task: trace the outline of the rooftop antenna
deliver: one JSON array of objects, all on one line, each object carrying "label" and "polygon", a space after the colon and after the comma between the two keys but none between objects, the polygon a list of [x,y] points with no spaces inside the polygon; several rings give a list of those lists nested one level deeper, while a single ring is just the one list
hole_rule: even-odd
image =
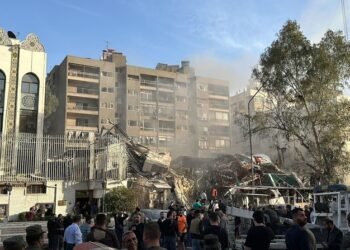
[{"label": "rooftop antenna", "polygon": [[108,52],[109,46],[109,41],[106,41],[106,49]]},{"label": "rooftop antenna", "polygon": [[348,41],[348,35],[347,20],[346,9],[345,0],[341,0],[342,8],[343,23],[344,27],[344,32],[346,40]]}]

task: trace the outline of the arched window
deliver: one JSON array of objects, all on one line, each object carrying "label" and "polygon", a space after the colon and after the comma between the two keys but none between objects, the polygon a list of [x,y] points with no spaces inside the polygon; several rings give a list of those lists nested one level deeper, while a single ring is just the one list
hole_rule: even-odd
[{"label": "arched window", "polygon": [[33,74],[29,73],[24,75],[22,79],[21,92],[21,110],[20,117],[19,132],[24,133],[37,133],[37,123],[38,103],[39,81],[37,77]]},{"label": "arched window", "polygon": [[5,75],[0,69],[0,132],[2,132],[3,125],[2,127],[3,121],[4,103],[5,99],[5,86],[6,80]]}]

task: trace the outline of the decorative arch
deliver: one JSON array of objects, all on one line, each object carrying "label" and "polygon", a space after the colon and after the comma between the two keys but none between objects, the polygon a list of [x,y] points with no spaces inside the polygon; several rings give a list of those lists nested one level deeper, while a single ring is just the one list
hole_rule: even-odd
[{"label": "decorative arch", "polygon": [[19,133],[36,133],[37,131],[38,104],[39,90],[39,85],[40,83],[38,78],[35,74],[31,73],[27,73],[22,77],[21,86],[20,120],[19,127]]},{"label": "decorative arch", "polygon": [[0,132],[2,132],[3,126],[3,116],[4,112],[5,96],[6,78],[6,76],[4,72],[0,69]]}]

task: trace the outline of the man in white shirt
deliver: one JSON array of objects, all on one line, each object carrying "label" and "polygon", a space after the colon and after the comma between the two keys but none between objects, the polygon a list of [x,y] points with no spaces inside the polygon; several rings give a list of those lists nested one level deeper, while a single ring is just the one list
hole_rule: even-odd
[{"label": "man in white shirt", "polygon": [[75,246],[82,243],[82,235],[79,225],[81,221],[81,217],[79,216],[74,216],[73,219],[73,223],[69,226],[66,229],[64,233],[65,250],[73,250],[74,246]]}]

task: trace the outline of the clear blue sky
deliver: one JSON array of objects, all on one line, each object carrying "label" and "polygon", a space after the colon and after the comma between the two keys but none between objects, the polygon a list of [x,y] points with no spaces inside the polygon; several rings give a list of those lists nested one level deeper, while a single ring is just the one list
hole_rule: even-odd
[{"label": "clear blue sky", "polygon": [[[171,64],[179,64],[182,59],[190,60],[199,74],[230,80],[231,84],[231,91],[235,91],[247,85],[252,67],[257,63],[260,54],[275,38],[278,31],[288,19],[293,19],[298,21],[306,35],[313,41],[317,42],[327,29],[342,29],[341,0],[336,0],[1,0],[0,27],[19,33],[19,38],[23,40],[26,34],[33,32],[37,34],[46,48],[48,55],[48,71],[53,66],[60,63],[67,54],[98,59],[108,40],[110,47],[125,54],[129,64],[150,67],[154,67],[159,62]],[[348,16],[350,16],[350,3],[347,3]]]}]

